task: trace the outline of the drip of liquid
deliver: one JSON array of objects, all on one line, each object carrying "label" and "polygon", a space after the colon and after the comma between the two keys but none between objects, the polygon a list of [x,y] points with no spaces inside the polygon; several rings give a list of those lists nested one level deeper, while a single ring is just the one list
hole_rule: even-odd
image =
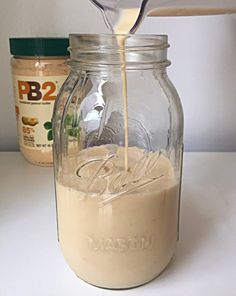
[{"label": "drip of liquid", "polygon": [[128,130],[128,95],[127,80],[126,65],[125,46],[126,36],[129,32],[131,27],[133,26],[136,21],[139,14],[140,9],[124,9],[121,14],[119,21],[113,29],[114,33],[117,34],[117,42],[119,46],[120,50],[121,73],[122,83],[123,104],[124,112],[124,122],[125,144],[125,151],[124,155],[125,161],[124,159],[125,165],[125,169],[127,172],[129,168],[128,161],[128,149],[129,145]]},{"label": "drip of liquid", "polygon": [[120,55],[121,65],[121,71],[122,85],[123,91],[122,89],[123,97],[124,119],[125,143],[125,170],[128,171],[128,148],[129,144],[128,131],[128,102],[127,83],[126,63],[125,50],[125,38],[122,37],[118,42],[121,49]]}]

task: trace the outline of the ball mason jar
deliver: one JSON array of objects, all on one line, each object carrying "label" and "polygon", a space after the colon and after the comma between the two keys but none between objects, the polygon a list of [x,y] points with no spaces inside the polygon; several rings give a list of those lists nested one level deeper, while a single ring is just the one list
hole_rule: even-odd
[{"label": "ball mason jar", "polygon": [[[166,69],[171,63],[167,60],[168,36],[138,35],[127,36],[125,42],[125,67],[121,57],[122,51],[117,44],[117,37],[113,35],[70,35],[70,59],[71,73],[64,84],[54,108],[53,134],[54,138],[54,162],[58,231],[58,237],[63,254],[70,267],[78,277],[95,286],[114,289],[121,289],[139,286],[157,277],[166,267],[173,257],[178,238],[183,137],[183,113],[179,96],[167,75]],[[127,78],[128,116],[124,109],[124,70]],[[128,142],[124,137],[128,131]],[[124,165],[126,157],[128,166]]]}]

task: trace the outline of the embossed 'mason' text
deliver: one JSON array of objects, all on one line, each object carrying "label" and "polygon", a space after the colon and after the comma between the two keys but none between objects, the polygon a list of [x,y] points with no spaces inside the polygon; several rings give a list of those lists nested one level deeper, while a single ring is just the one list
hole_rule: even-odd
[{"label": "embossed 'mason' text", "polygon": [[88,247],[91,251],[104,252],[123,252],[132,251],[149,250],[154,248],[155,239],[153,235],[138,235],[138,236],[126,238],[100,238],[88,237]]}]

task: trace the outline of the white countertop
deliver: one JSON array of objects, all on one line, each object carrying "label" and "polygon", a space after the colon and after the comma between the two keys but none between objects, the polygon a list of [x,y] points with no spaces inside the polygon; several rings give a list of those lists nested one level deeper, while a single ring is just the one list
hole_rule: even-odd
[{"label": "white countertop", "polygon": [[148,295],[173,296],[236,296],[236,153],[185,153],[181,213],[181,235],[175,258],[169,267],[160,277],[148,284],[135,289],[120,291],[110,291],[93,287],[77,278],[69,268],[64,260],[57,241],[53,178],[52,168],[41,168],[28,164],[19,153],[1,152],[0,157],[0,296],[79,296],[96,295],[144,296]]}]

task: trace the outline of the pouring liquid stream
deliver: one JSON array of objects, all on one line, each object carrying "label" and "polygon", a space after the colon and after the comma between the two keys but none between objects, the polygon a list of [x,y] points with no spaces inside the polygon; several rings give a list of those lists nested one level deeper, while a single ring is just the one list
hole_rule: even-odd
[{"label": "pouring liquid stream", "polygon": [[129,171],[128,158],[129,139],[128,132],[128,88],[127,83],[126,62],[125,47],[126,35],[129,33],[130,29],[136,21],[138,17],[139,13],[139,9],[131,9],[133,8],[124,10],[119,20],[119,21],[113,28],[114,33],[117,34],[117,42],[120,49],[121,74],[122,84],[123,103],[124,115],[124,123],[125,145],[125,151],[124,155],[125,159],[124,158],[125,171]]},{"label": "pouring liquid stream", "polygon": [[[96,6],[102,10],[106,24],[109,26],[113,33],[117,35],[117,42],[120,49],[121,74],[122,84],[124,119],[125,147],[124,160],[125,170],[129,171],[128,160],[128,150],[129,146],[128,127],[128,92],[126,66],[125,43],[127,37],[125,35],[135,32],[141,24],[143,20],[147,15],[152,16],[183,16],[206,15],[212,15],[236,13],[236,5],[235,0],[226,0],[229,2],[223,2],[218,0],[208,1],[202,0],[198,1],[180,0],[175,1],[139,0],[132,1],[100,0],[99,1],[91,0]],[[210,3],[210,5],[206,3]]]}]

